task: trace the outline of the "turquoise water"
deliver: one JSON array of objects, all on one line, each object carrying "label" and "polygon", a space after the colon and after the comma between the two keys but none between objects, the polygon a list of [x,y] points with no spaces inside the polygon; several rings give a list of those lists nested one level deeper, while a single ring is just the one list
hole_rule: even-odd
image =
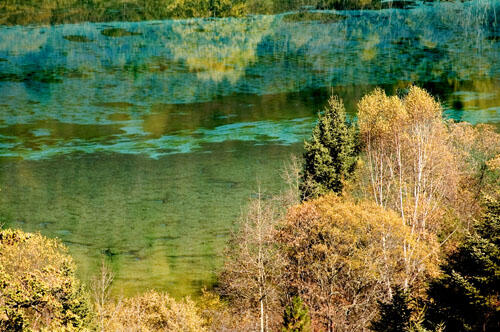
[{"label": "turquoise water", "polygon": [[378,85],[393,93],[413,82],[423,86],[441,99],[447,117],[470,122],[500,125],[500,1],[480,0],[461,3],[442,2],[422,4],[410,9],[327,11],[308,16],[288,13],[237,18],[63,24],[53,25],[0,26],[0,221],[7,225],[58,237],[68,244],[85,280],[94,274],[102,257],[110,262],[116,274],[115,291],[130,294],[149,288],[165,289],[176,295],[195,294],[202,285],[210,285],[221,262],[220,255],[242,207],[259,185],[272,194],[282,189],[280,170],[291,153],[300,154],[302,141],[309,136],[317,111],[322,108],[331,92],[343,97],[351,117],[355,115],[355,105],[362,95]]}]

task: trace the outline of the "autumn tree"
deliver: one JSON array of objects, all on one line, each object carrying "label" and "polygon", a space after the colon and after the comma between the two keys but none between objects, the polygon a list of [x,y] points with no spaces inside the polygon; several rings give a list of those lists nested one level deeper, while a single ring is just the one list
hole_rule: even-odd
[{"label": "autumn tree", "polygon": [[87,294],[75,275],[75,266],[65,247],[60,241],[47,238],[39,234],[26,233],[19,230],[0,230],[0,331],[51,330],[72,331],[83,330],[89,322],[90,314],[90,304]]},{"label": "autumn tree", "polygon": [[366,96],[358,103],[360,132],[365,148],[371,196],[378,205],[396,210],[407,225],[411,226],[414,232],[420,233],[439,229],[439,222],[443,212],[443,208],[457,193],[458,165],[452,149],[449,147],[447,129],[441,115],[441,105],[424,90],[412,85],[405,97],[388,96],[379,88]]},{"label": "autumn tree", "polygon": [[239,231],[233,235],[226,253],[226,261],[219,277],[219,283],[218,292],[227,299],[244,314],[250,312],[258,318],[257,325],[260,331],[272,331],[280,324],[281,318],[279,313],[282,312],[281,299],[282,294],[281,289],[282,258],[275,241],[275,228],[282,211],[272,199],[265,201],[259,191],[257,198],[250,202],[249,206],[240,223]]},{"label": "autumn tree", "polygon": [[346,120],[346,114],[343,102],[337,96],[332,96],[329,100],[328,105],[325,109],[323,114],[319,114],[318,122],[314,129],[310,141],[305,143],[304,162],[300,188],[302,200],[318,197],[329,192],[341,193],[345,182],[351,177],[356,164],[357,156],[356,135],[353,127],[349,126]]},{"label": "autumn tree", "polygon": [[[386,301],[392,297],[392,284],[420,284],[434,269],[436,258],[433,253],[436,245],[433,241],[416,245],[417,239],[411,232],[411,228],[404,224],[396,213],[369,202],[354,203],[331,194],[304,203],[291,209],[279,229],[278,239],[286,258],[286,265],[284,278],[287,282],[287,293],[301,297],[310,309],[313,329],[331,331],[360,331],[366,328],[377,312],[376,305],[378,300]],[[404,243],[412,245],[415,268],[410,271],[405,268]]]},{"label": "autumn tree", "polygon": [[500,202],[490,198],[486,205],[486,211],[481,221],[475,227],[475,234],[470,235],[466,241],[447,260],[443,267],[443,276],[431,282],[428,292],[430,298],[429,309],[427,313],[427,318],[430,323],[431,327],[443,322],[447,330],[460,332],[471,331],[500,331]]},{"label": "autumn tree", "polygon": [[[411,233],[419,240],[414,244],[403,242],[404,263],[408,274],[419,272],[418,263],[413,254],[430,236],[439,235],[443,244],[457,231],[454,208],[459,200],[459,185],[461,177],[458,159],[450,142],[448,129],[442,117],[440,105],[427,91],[412,85],[404,96],[387,96],[383,90],[377,89],[362,98],[358,105],[359,129],[364,148],[364,168],[367,174],[364,178],[368,188],[366,197],[370,198],[380,206],[392,209],[398,212],[404,224],[410,227]],[[412,285],[406,282],[403,289],[407,289]]]}]

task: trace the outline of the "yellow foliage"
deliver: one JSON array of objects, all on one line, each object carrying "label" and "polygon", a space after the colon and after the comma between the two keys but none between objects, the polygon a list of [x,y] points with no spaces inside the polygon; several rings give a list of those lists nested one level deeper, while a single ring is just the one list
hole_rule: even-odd
[{"label": "yellow foliage", "polygon": [[442,110],[440,104],[425,90],[415,86],[411,86],[406,97],[402,99],[397,96],[387,96],[382,89],[377,88],[371,93],[364,96],[358,104],[358,114],[360,131],[363,133],[377,134],[381,135],[397,131],[401,131],[405,128],[411,125],[419,122],[440,119]]},{"label": "yellow foliage", "polygon": [[493,160],[500,154],[500,135],[493,126],[485,124],[481,124],[474,126],[468,123],[462,122],[460,123],[452,123],[450,126],[450,139],[456,150],[456,152],[461,160],[468,165],[463,165],[467,171],[474,172],[479,172],[483,164],[489,162],[494,164]]},{"label": "yellow foliage", "polygon": [[207,330],[204,328],[205,323],[193,301],[189,299],[185,299],[177,301],[165,293],[161,293],[153,291],[149,291],[145,293],[113,304],[108,305],[112,307],[106,311],[111,313],[105,325],[107,330],[114,331],[158,331],[181,332],[202,332]]},{"label": "yellow foliage", "polygon": [[378,206],[374,203],[364,201],[357,204],[349,200],[344,200],[334,195],[327,195],[291,208],[286,219],[280,227],[279,240],[284,247],[288,264],[286,278],[293,293],[300,295],[311,310],[313,324],[316,328],[330,330],[335,326],[335,330],[363,330],[376,312],[376,301],[390,298],[392,284],[397,284],[418,289],[429,276],[437,273],[437,244],[433,236],[427,234],[427,241],[418,241],[417,237],[395,212]]},{"label": "yellow foliage", "polygon": [[368,186],[370,195],[378,205],[391,208],[399,213],[405,224],[414,227],[417,232],[424,231],[440,232],[443,216],[449,208],[449,202],[456,200],[459,174],[458,161],[449,143],[449,134],[441,115],[441,106],[426,90],[411,85],[405,97],[387,96],[383,90],[377,89],[364,97],[358,104],[359,129],[365,148],[366,167],[368,171]]},{"label": "yellow foliage", "polygon": [[213,292],[205,290],[202,290],[202,296],[197,301],[197,305],[200,309],[201,314],[209,331],[250,331],[256,329],[256,322],[259,320],[250,312],[241,312],[240,308],[235,307],[234,303],[229,304],[221,299],[219,295]]},{"label": "yellow foliage", "polygon": [[364,96],[358,104],[358,124],[361,132],[367,132],[383,136],[396,129],[395,124],[402,125],[406,123],[408,116],[403,102],[396,96],[388,97],[382,89],[377,88],[370,94]]},{"label": "yellow foliage", "polygon": [[489,169],[490,168],[492,170],[500,170],[500,154],[497,155],[497,156],[487,161],[486,163]]},{"label": "yellow foliage", "polygon": [[411,86],[407,95],[405,96],[404,101],[405,110],[411,122],[415,123],[424,121],[435,120],[441,120],[441,113],[442,109],[440,104],[425,90],[415,86]]},{"label": "yellow foliage", "polygon": [[25,233],[19,230],[12,230],[8,229],[0,231],[0,330],[43,330],[54,331],[59,330],[70,331],[83,329],[88,320],[89,314],[89,306],[88,299],[74,273],[75,267],[65,247],[60,241],[46,238],[39,234]]},{"label": "yellow foliage", "polygon": [[482,124],[475,126],[468,123],[450,123],[449,128],[449,140],[454,149],[453,152],[459,162],[459,166],[461,171],[461,186],[459,196],[462,202],[461,214],[467,217],[468,226],[471,226],[470,222],[480,214],[480,201],[483,196],[494,195],[498,190],[500,183],[500,134],[496,132],[495,127],[490,125]]}]

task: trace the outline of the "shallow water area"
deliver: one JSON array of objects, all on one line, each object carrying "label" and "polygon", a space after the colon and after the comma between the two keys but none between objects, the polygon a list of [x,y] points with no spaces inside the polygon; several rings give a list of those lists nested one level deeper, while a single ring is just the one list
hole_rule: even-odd
[{"label": "shallow water area", "polygon": [[210,286],[222,261],[222,250],[243,206],[259,186],[268,193],[276,193],[284,187],[280,172],[291,153],[300,154],[303,140],[309,136],[317,114],[332,92],[343,98],[351,118],[355,119],[355,104],[367,92],[380,85],[389,93],[398,93],[412,82],[423,86],[442,101],[445,116],[461,122],[500,124],[500,0],[482,0],[465,2],[412,2],[411,6],[390,7],[379,10],[311,10],[241,18],[83,22],[48,25],[0,25],[0,223],[64,240],[79,265],[79,272],[86,281],[95,274],[102,258],[109,262],[117,276],[113,291],[129,295],[150,288],[166,290],[177,296],[195,294],[204,286]]}]

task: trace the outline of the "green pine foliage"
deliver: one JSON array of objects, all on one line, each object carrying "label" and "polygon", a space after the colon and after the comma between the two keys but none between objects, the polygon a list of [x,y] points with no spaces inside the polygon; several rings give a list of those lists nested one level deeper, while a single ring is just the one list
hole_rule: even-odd
[{"label": "green pine foliage", "polygon": [[446,263],[442,268],[444,273],[442,277],[432,282],[428,291],[430,302],[427,312],[427,319],[431,328],[442,322],[446,327],[448,331],[500,331],[500,201],[491,199],[487,202],[486,211],[481,222],[476,225],[476,232],[467,239],[465,243],[460,246],[456,252],[449,257]]},{"label": "green pine foliage", "polygon": [[282,332],[307,332],[311,331],[310,322],[310,317],[308,309],[302,301],[300,297],[294,297],[291,304],[285,309],[283,317],[283,325]]},{"label": "green pine foliage", "polygon": [[410,308],[410,297],[408,292],[399,287],[394,287],[394,294],[390,302],[386,303],[380,301],[378,302],[379,306],[380,314],[379,318],[371,323],[370,329],[377,332],[397,332],[408,331],[410,327],[410,322],[412,310]]},{"label": "green pine foliage", "polygon": [[310,141],[305,143],[304,163],[301,178],[300,192],[302,201],[323,195],[329,192],[341,193],[345,183],[351,176],[354,170],[357,159],[357,154],[356,134],[354,130],[346,121],[346,114],[343,102],[337,96],[332,96],[329,100],[328,108],[326,107],[323,115],[319,114],[319,120],[313,131],[312,137]]}]

